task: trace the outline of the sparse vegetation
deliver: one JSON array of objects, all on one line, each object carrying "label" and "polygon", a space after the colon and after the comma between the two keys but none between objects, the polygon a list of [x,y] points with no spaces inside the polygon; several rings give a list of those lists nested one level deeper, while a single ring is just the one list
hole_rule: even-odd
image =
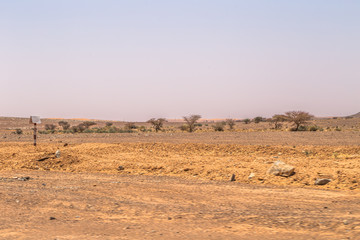
[{"label": "sparse vegetation", "polygon": [[260,116],[256,117],[255,117],[253,121],[255,122],[253,123],[259,123],[265,120],[264,119],[264,118]]},{"label": "sparse vegetation", "polygon": [[229,127],[230,130],[233,130],[235,125],[235,120],[233,119],[226,119],[225,122]]},{"label": "sparse vegetation", "polygon": [[61,121],[57,124],[59,124],[59,127],[60,125],[63,129],[65,131],[70,129],[70,124],[67,122],[65,121]]},{"label": "sparse vegetation", "polygon": [[196,127],[195,125],[197,121],[201,118],[201,115],[189,115],[191,116],[186,116],[182,118],[185,120],[186,124],[187,128],[186,126],[186,131],[191,132],[193,132],[194,131]]},{"label": "sparse vegetation", "polygon": [[163,126],[163,125],[166,121],[166,119],[164,118],[159,118],[157,119],[153,118],[149,120],[148,119],[147,123],[150,123],[153,127],[155,130],[155,132],[157,132],[161,130]]},{"label": "sparse vegetation", "polygon": [[125,123],[124,129],[126,130],[130,130],[135,129],[137,128],[134,122],[129,122]]},{"label": "sparse vegetation", "polygon": [[246,124],[248,124],[252,121],[248,118],[247,118],[242,121]]},{"label": "sparse vegetation", "polygon": [[217,131],[224,131],[224,128],[226,124],[226,122],[218,122],[214,125],[213,126],[214,130]]},{"label": "sparse vegetation", "polygon": [[18,128],[16,129],[15,130],[15,134],[19,135],[23,134],[23,130],[19,128]]},{"label": "sparse vegetation", "polygon": [[50,131],[55,131],[56,127],[56,125],[52,124],[45,124],[45,130]]},{"label": "sparse vegetation", "polygon": [[282,126],[282,122],[285,122],[287,119],[288,118],[284,115],[277,114],[275,115],[271,118],[271,120],[274,124],[274,128],[276,129],[280,129]]},{"label": "sparse vegetation", "polygon": [[110,127],[114,124],[112,122],[106,122],[106,127]]},{"label": "sparse vegetation", "polygon": [[304,129],[303,123],[304,124],[312,118],[313,118],[313,115],[309,114],[308,112],[300,111],[288,111],[290,112],[286,112],[285,115],[287,119],[289,122],[294,124],[296,126],[291,130],[295,131],[307,131],[302,129]]}]

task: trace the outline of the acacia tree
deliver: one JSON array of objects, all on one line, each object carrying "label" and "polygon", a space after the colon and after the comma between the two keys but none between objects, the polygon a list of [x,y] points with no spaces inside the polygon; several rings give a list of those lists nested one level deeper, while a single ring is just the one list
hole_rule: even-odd
[{"label": "acacia tree", "polygon": [[290,112],[286,112],[285,115],[287,120],[295,125],[294,131],[298,131],[299,127],[303,124],[304,124],[312,118],[315,117],[307,112],[301,111],[288,111]]},{"label": "acacia tree", "polygon": [[197,121],[201,118],[201,115],[191,115],[189,116],[184,116],[183,119],[184,119],[186,123],[188,133],[189,132],[193,132],[195,129],[195,125]]},{"label": "acacia tree", "polygon": [[225,123],[229,126],[230,130],[234,130],[233,129],[235,125],[235,120],[233,119],[227,119],[226,118]]},{"label": "acacia tree", "polygon": [[252,121],[248,118],[247,118],[242,121],[246,124],[248,124]]},{"label": "acacia tree", "polygon": [[257,123],[264,121],[263,117],[259,116],[254,118],[254,122]]},{"label": "acacia tree", "polygon": [[272,115],[271,122],[273,122],[275,126],[273,127],[276,129],[280,129],[282,125],[281,122],[283,122],[287,121],[287,116],[279,114],[277,114],[273,116]]},{"label": "acacia tree", "polygon": [[152,124],[156,132],[158,132],[162,128],[164,123],[168,121],[164,118],[159,118],[157,119],[153,118],[149,120],[146,122]]}]

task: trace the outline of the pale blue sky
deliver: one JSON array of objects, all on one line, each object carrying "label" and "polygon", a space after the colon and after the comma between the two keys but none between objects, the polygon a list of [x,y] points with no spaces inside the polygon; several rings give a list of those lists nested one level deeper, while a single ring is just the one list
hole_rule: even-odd
[{"label": "pale blue sky", "polygon": [[270,116],[290,110],[304,110],[319,116],[349,115],[360,111],[360,1],[318,0],[279,1],[261,0],[182,0],[176,1],[154,0],[150,1],[70,0],[51,1],[47,0],[0,0],[0,116],[20,116],[39,115],[43,117],[78,117],[104,119],[141,121],[154,117],[178,118],[190,114],[200,114],[206,118],[240,118],[260,116]]}]

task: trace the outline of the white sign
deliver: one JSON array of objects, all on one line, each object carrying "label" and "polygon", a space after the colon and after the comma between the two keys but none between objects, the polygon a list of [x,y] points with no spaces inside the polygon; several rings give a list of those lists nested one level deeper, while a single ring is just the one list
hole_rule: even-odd
[{"label": "white sign", "polygon": [[38,116],[31,116],[30,119],[30,124],[40,124],[41,122],[40,117]]}]

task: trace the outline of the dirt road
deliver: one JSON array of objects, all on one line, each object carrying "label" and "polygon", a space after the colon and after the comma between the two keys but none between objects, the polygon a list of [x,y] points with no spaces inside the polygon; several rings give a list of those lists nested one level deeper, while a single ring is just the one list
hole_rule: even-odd
[{"label": "dirt road", "polygon": [[[132,176],[98,173],[75,173],[40,171],[15,171],[7,172],[1,171],[0,176],[0,239],[205,239],[360,239],[360,194],[356,191],[341,191],[288,187],[274,187],[228,182],[189,180],[174,177],[154,176]],[[29,180],[22,178],[29,176]]]}]

